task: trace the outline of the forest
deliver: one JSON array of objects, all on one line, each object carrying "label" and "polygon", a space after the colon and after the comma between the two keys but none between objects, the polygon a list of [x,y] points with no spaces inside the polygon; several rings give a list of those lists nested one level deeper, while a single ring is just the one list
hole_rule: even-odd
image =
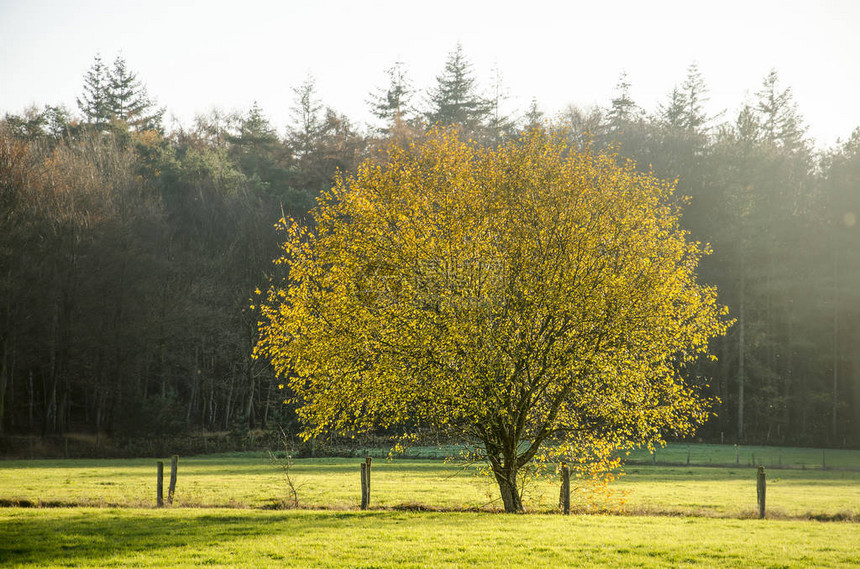
[{"label": "forest", "polygon": [[631,96],[631,85],[622,73],[611,101],[589,110],[572,105],[557,113],[545,113],[537,100],[517,113],[506,113],[500,85],[481,86],[466,54],[459,45],[447,56],[433,86],[417,90],[404,63],[395,63],[387,72],[390,82],[365,97],[376,124],[363,126],[326,105],[311,75],[290,94],[292,119],[288,125],[272,125],[256,102],[242,113],[210,110],[188,125],[165,126],[165,113],[122,57],[108,64],[97,56],[83,78],[75,110],[56,105],[5,113],[0,128],[0,434],[46,435],[77,432],[149,437],[180,433],[299,428],[271,367],[250,357],[258,335],[255,296],[289,269],[273,263],[281,237],[273,226],[283,217],[303,219],[339,173],[350,174],[365,160],[383,160],[387,147],[421,139],[432,125],[455,125],[461,136],[492,147],[537,127],[563,132],[572,146],[614,152],[620,161],[632,160],[637,168],[676,182],[684,229],[713,251],[700,263],[699,280],[715,285],[735,324],[711,348],[717,359],[698,362],[688,378],[712,398],[712,417],[697,433],[705,441],[853,447],[860,445],[860,160],[860,127],[833,148],[821,148],[807,135],[801,110],[775,70],[768,73],[737,112],[707,115],[708,83],[694,63],[655,109],[642,109]]}]

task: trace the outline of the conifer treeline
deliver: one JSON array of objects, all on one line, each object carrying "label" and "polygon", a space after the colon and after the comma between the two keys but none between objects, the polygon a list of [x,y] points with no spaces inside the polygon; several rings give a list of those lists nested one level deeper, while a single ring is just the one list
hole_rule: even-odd
[{"label": "conifer treeline", "polygon": [[5,115],[0,131],[0,433],[50,433],[93,430],[131,435],[256,428],[277,424],[294,429],[294,419],[268,366],[249,357],[257,332],[251,297],[285,269],[272,265],[279,237],[271,226],[283,215],[303,217],[339,171],[349,172],[393,142],[402,143],[421,136],[430,124],[457,124],[464,136],[490,146],[537,125],[563,130],[573,145],[612,149],[662,177],[677,180],[679,198],[688,196],[683,221],[694,239],[712,244],[714,253],[703,261],[700,278],[715,285],[737,322],[715,348],[718,362],[703,362],[690,374],[715,398],[715,417],[700,431],[705,438],[791,444],[860,445],[860,263],[860,128],[838,148],[819,152],[810,140],[790,91],[772,71],[751,100],[734,116],[707,116],[707,85],[695,64],[657,109],[646,112],[636,104],[623,74],[608,106],[587,111],[574,106],[546,117],[535,100],[518,116],[505,115],[498,84],[484,97],[466,56],[458,45],[428,92],[416,92],[402,63],[388,69],[389,83],[369,98],[376,125],[359,129],[345,116],[323,104],[311,77],[293,90],[292,122],[282,137],[256,104],[243,114],[211,113],[198,117],[193,126],[164,132],[163,114],[121,57],[110,68],[97,59],[84,78],[78,114],[58,106]]}]

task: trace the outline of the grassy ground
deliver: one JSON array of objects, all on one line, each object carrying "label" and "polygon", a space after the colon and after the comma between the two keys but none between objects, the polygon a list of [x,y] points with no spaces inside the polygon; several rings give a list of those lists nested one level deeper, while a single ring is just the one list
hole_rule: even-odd
[{"label": "grassy ground", "polygon": [[[289,491],[282,471],[261,453],[181,458],[174,507],[154,510],[156,460],[114,460],[0,461],[0,501],[69,506],[60,508],[0,508],[0,567],[192,567],[394,567],[605,566],[674,567],[687,565],[733,567],[860,567],[857,522],[860,518],[860,452],[834,453],[831,470],[810,468],[819,450],[778,449],[807,469],[768,469],[768,520],[752,519],[756,501],[755,470],[741,464],[722,467],[686,466],[686,445],[657,450],[659,461],[673,462],[682,466],[650,465],[648,453],[612,486],[626,500],[625,515],[564,517],[556,514],[505,516],[482,511],[414,512],[415,508],[458,510],[499,508],[492,482],[454,464],[410,458],[373,461],[372,511],[358,512],[360,459],[298,459],[290,470],[303,510],[270,510],[285,505]],[[544,480],[529,486],[526,503],[531,512],[555,512],[559,485]],[[691,447],[690,454],[727,464],[735,456],[733,447]]]},{"label": "grassy ground", "polygon": [[438,513],[327,511],[290,511],[173,509],[169,510],[115,509],[29,509],[7,508],[0,511],[0,565],[11,567],[181,567],[185,566],[276,567],[525,567],[574,566],[677,567],[682,566],[759,567],[857,567],[860,563],[856,523],[657,517],[532,515],[508,516],[483,513]]},{"label": "grassy ground", "polygon": [[653,454],[646,449],[634,450],[628,458],[630,463],[668,463],[677,465],[710,466],[763,466],[771,468],[808,469],[860,469],[860,450],[828,449],[812,449],[808,448],[704,444],[690,444],[676,443],[655,450]]},{"label": "grassy ground", "polygon": [[[49,504],[132,507],[151,507],[155,500],[155,460],[106,460],[0,461],[0,500]],[[756,508],[755,469],[740,467],[668,467],[636,464],[627,467],[627,473],[611,486],[617,492],[609,506],[624,498],[627,512],[720,517],[750,517]],[[420,505],[432,509],[499,509],[497,488],[488,477],[474,475],[474,470],[436,461],[408,459],[375,460],[373,467],[372,505],[381,509]],[[263,454],[249,454],[181,458],[175,505],[181,507],[280,507],[288,501],[289,495],[283,473]],[[792,517],[860,519],[860,470],[793,470],[768,469],[768,510],[772,517]],[[360,497],[359,459],[300,459],[290,469],[301,507],[340,509],[356,508]],[[531,511],[552,511],[557,505],[558,483],[544,480],[527,486],[526,505]],[[842,457],[846,466],[860,465],[860,451]]]}]

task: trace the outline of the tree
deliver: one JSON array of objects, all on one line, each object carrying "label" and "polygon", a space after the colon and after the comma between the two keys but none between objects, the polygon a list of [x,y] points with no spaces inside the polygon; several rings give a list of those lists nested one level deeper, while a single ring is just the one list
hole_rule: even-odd
[{"label": "tree", "polygon": [[778,75],[776,70],[771,70],[763,81],[761,90],[756,93],[757,100],[756,109],[759,115],[759,122],[765,140],[789,151],[804,150],[806,145],[804,138],[806,129],[799,113],[790,88],[781,89]]},{"label": "tree", "polygon": [[567,130],[570,143],[577,148],[583,148],[593,146],[595,138],[603,134],[604,118],[599,107],[593,107],[589,109],[584,109],[570,104],[560,115],[557,124],[561,126]]},{"label": "tree", "polygon": [[630,92],[631,85],[626,72],[622,72],[616,86],[617,96],[611,100],[611,106],[607,113],[610,130],[614,133],[621,131],[631,123],[635,122],[639,118],[640,112],[636,104],[631,97]]},{"label": "tree", "polygon": [[156,130],[160,128],[164,109],[158,109],[148,95],[145,87],[134,72],[128,69],[125,59],[118,55],[109,74],[107,98],[108,104],[112,118],[125,122],[137,130]]},{"label": "tree", "polygon": [[692,132],[700,132],[705,125],[710,121],[704,110],[704,105],[708,100],[708,90],[697,64],[693,62],[688,68],[687,77],[682,85],[683,100],[685,104],[684,111],[682,115],[682,126]]},{"label": "tree", "polygon": [[488,106],[488,121],[486,127],[488,141],[497,146],[502,140],[515,134],[516,128],[510,119],[502,109],[504,101],[508,99],[508,95],[504,86],[502,74],[497,66],[493,67],[491,97],[486,101]]},{"label": "tree", "polygon": [[69,111],[63,106],[53,106],[45,105],[42,110],[32,107],[26,109],[22,115],[6,114],[3,120],[6,126],[16,138],[27,140],[47,139],[54,143],[73,130]]},{"label": "tree", "polygon": [[291,110],[292,114],[292,122],[287,128],[288,139],[292,146],[297,156],[302,157],[314,152],[318,140],[323,130],[323,120],[321,116],[324,107],[318,97],[315,78],[309,74],[300,86],[293,88],[294,100]]},{"label": "tree", "polygon": [[665,105],[660,105],[658,112],[660,119],[665,126],[674,129],[683,129],[685,122],[685,113],[687,105],[685,94],[675,86],[670,94],[668,103]]},{"label": "tree", "polygon": [[821,289],[831,288],[833,296],[831,321],[832,351],[831,359],[832,387],[830,417],[830,439],[835,444],[845,440],[849,433],[857,433],[856,425],[853,429],[849,425],[860,423],[860,358],[854,348],[860,340],[860,297],[856,284],[860,278],[860,228],[858,224],[860,209],[860,128],[855,128],[848,140],[828,155],[825,161],[826,175],[821,188],[824,200],[823,221],[826,225],[829,253],[827,262],[830,266],[821,271],[833,281],[830,287],[823,285]]},{"label": "tree", "polygon": [[507,512],[523,511],[520,476],[531,464],[587,457],[608,465],[612,450],[662,441],[669,433],[688,434],[707,417],[706,404],[684,377],[685,366],[707,351],[708,339],[725,331],[724,311],[716,303],[716,290],[695,282],[695,270],[703,249],[686,241],[670,199],[672,186],[617,163],[614,156],[579,153],[568,148],[560,137],[536,130],[495,150],[459,141],[456,131],[431,132],[426,142],[408,149],[391,148],[388,164],[365,163],[354,177],[341,177],[314,209],[312,229],[283,219],[285,255],[277,261],[290,267],[288,280],[271,287],[263,304],[257,356],[268,358],[294,392],[307,438],[328,432],[347,434],[379,428],[410,430],[428,427],[446,430],[475,443],[492,470]]},{"label": "tree", "polygon": [[540,109],[537,99],[533,97],[531,101],[528,109],[523,118],[524,129],[529,130],[537,128],[543,128],[545,121],[545,114]]},{"label": "tree", "polygon": [[379,119],[385,122],[386,126],[379,130],[383,133],[388,133],[392,127],[401,121],[408,120],[411,113],[410,102],[414,91],[405,71],[403,62],[398,61],[386,70],[389,81],[388,87],[373,95],[369,102],[372,114]]},{"label": "tree", "polygon": [[289,158],[289,151],[279,138],[258,104],[254,102],[247,114],[241,117],[236,135],[226,137],[230,144],[230,156],[242,171],[255,191],[267,193],[282,198],[290,183]]},{"label": "tree", "polygon": [[77,99],[77,103],[85,118],[86,122],[100,130],[107,128],[112,120],[118,120],[137,130],[157,130],[161,128],[161,122],[165,109],[159,109],[149,97],[145,87],[134,72],[129,70],[124,59],[118,55],[110,69],[102,61],[100,56],[96,55],[89,71],[85,74],[82,96]]},{"label": "tree", "polygon": [[111,116],[109,97],[109,71],[102,61],[98,53],[94,58],[92,65],[84,77],[83,93],[77,100],[77,104],[84,116],[86,122],[100,128],[106,127],[110,120]]},{"label": "tree", "polygon": [[450,125],[457,125],[467,134],[474,132],[480,128],[491,111],[491,104],[477,94],[477,82],[473,75],[470,63],[463,52],[462,46],[458,43],[455,48],[449,55],[442,74],[437,77],[437,84],[429,95],[431,106],[425,117],[431,124]]},{"label": "tree", "polygon": [[708,99],[707,95],[708,90],[697,64],[693,63],[688,67],[686,79],[680,87],[675,87],[670,94],[668,103],[660,106],[658,114],[663,125],[673,129],[682,130],[692,133],[701,133],[704,126],[712,119],[704,112],[704,105]]}]

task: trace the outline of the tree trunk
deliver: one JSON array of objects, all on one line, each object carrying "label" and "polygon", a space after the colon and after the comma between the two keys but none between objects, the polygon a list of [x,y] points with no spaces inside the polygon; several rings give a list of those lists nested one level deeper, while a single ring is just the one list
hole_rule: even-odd
[{"label": "tree trunk", "polygon": [[839,349],[840,337],[839,339],[840,328],[839,313],[840,299],[838,266],[839,262],[836,256],[836,249],[834,246],[833,263],[833,278],[834,282],[833,289],[832,332],[833,337],[832,342],[832,373],[833,377],[831,423],[831,440],[832,444],[836,444],[838,439],[838,419],[840,356]]},{"label": "tree trunk", "polygon": [[523,513],[523,509],[521,497],[517,483],[517,471],[515,467],[500,466],[494,469],[494,475],[499,486],[501,496],[506,513]]},{"label": "tree trunk", "polygon": [[255,386],[256,382],[254,376],[252,363],[248,361],[249,362],[245,362],[245,375],[248,386],[247,404],[245,410],[245,417],[247,421],[247,427],[252,430],[256,427],[256,422],[254,414],[254,404]]},{"label": "tree trunk", "polygon": [[10,372],[8,362],[9,344],[8,339],[4,339],[2,349],[2,364],[0,364],[0,435],[4,434],[5,416],[6,403],[5,398],[7,386],[7,376]]},{"label": "tree trunk", "polygon": [[745,353],[746,349],[745,340],[745,285],[746,278],[743,251],[741,251],[739,303],[740,306],[739,311],[738,326],[739,330],[738,349],[738,370],[737,375],[738,397],[737,403],[738,407],[737,412],[737,439],[740,444],[744,441],[744,392],[746,379],[745,360]]}]

